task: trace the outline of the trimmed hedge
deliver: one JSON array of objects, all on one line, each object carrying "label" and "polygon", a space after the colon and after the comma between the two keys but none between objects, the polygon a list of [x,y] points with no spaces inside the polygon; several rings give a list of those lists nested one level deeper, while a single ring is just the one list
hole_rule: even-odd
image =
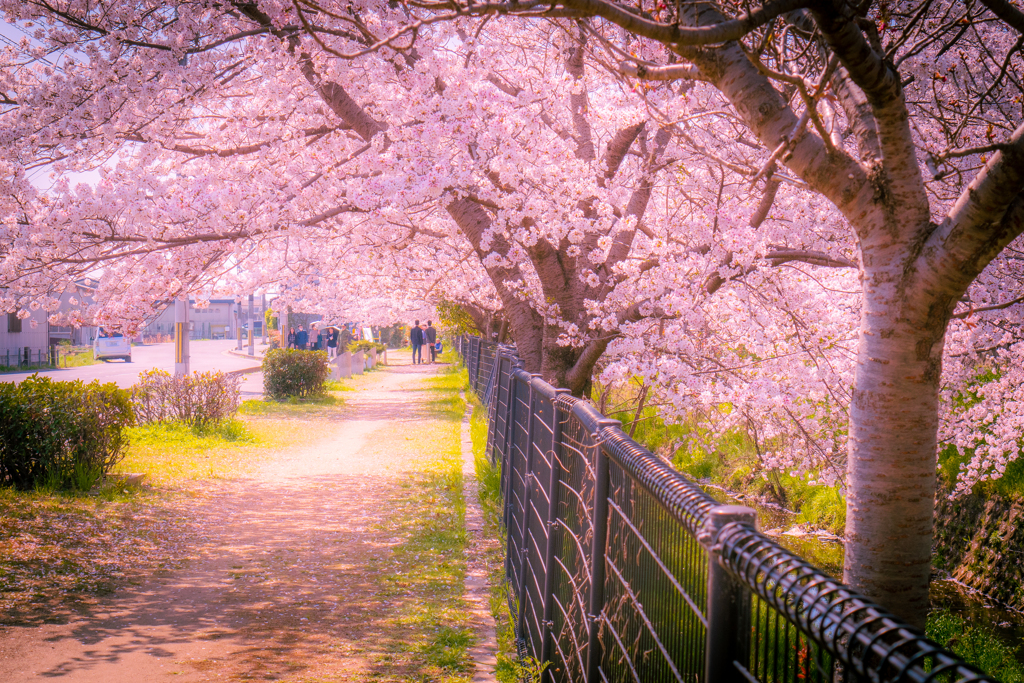
[{"label": "trimmed hedge", "polygon": [[219,371],[202,373],[196,372],[182,376],[174,376],[163,370],[156,369],[140,374],[140,381],[131,388],[131,397],[139,424],[159,422],[179,421],[190,427],[199,429],[218,424],[232,417],[238,409],[240,398],[240,377]]},{"label": "trimmed hedge", "polygon": [[281,399],[289,397],[307,397],[322,396],[326,394],[326,383],[329,373],[327,351],[310,351],[291,349],[275,349],[267,352],[262,363],[264,379],[264,391],[268,398]]},{"label": "trimmed hedge", "polygon": [[123,430],[134,423],[134,414],[128,392],[111,383],[101,385],[97,380],[85,385],[82,381],[58,382],[35,374],[18,384],[0,382],[0,486],[24,490],[38,488],[87,490],[125,456],[129,441]]}]

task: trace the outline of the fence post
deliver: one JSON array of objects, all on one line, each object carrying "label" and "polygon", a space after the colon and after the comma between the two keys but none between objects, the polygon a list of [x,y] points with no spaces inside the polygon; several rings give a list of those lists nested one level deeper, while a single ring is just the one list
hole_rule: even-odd
[{"label": "fence post", "polygon": [[600,617],[604,603],[605,562],[607,538],[609,476],[609,466],[607,456],[602,445],[601,433],[605,427],[617,426],[621,424],[618,420],[601,419],[596,421],[594,432],[591,436],[595,443],[596,450],[594,467],[595,475],[594,505],[592,523],[592,536],[590,594],[588,617],[589,624],[588,641],[588,656],[586,676],[587,683],[597,683],[601,681],[600,666],[603,654],[599,641]]},{"label": "fence post", "polygon": [[726,683],[744,683],[747,679],[736,665],[746,667],[749,660],[751,629],[751,599],[749,591],[719,563],[719,550],[716,546],[718,536],[723,527],[734,522],[756,523],[756,511],[748,507],[731,505],[724,505],[712,509],[698,538],[707,550],[709,566],[707,590],[707,635],[705,657],[705,680]]},{"label": "fence post", "polygon": [[527,438],[526,443],[527,451],[524,466],[524,483],[523,512],[521,520],[521,539],[523,547],[519,549],[521,560],[519,576],[521,584],[517,587],[518,603],[519,608],[516,634],[517,638],[522,638],[525,631],[525,602],[528,582],[525,575],[528,564],[528,554],[529,544],[527,540],[531,500],[534,451],[534,427],[536,411],[535,400],[534,381],[541,379],[540,374],[532,374],[529,391]]},{"label": "fence post", "polygon": [[501,473],[503,488],[503,510],[502,525],[507,531],[508,525],[508,517],[510,501],[510,493],[512,449],[514,442],[514,431],[517,418],[518,390],[518,382],[515,377],[515,366],[510,368],[510,382],[509,399],[505,425],[504,444],[501,467]]},{"label": "fence post", "polygon": [[476,376],[475,353],[475,339],[470,339],[469,342],[468,354],[469,360],[468,371],[471,389],[476,394]]},{"label": "fence post", "polygon": [[494,445],[496,441],[496,420],[500,394],[501,378],[502,356],[499,348],[495,358],[495,363],[497,368],[496,387],[487,406],[488,430],[486,450],[486,454],[489,461],[493,467],[494,461]]},{"label": "fence post", "polygon": [[[544,566],[546,570],[542,595],[543,599],[543,608],[540,663],[549,662],[551,657],[554,598],[554,569],[555,537],[561,468],[561,453],[562,423],[557,406],[558,395],[571,393],[566,389],[556,389],[556,395],[552,403],[552,448],[548,497],[549,505],[546,523],[547,535]],[[552,680],[552,673],[549,666],[542,673],[542,682]]]}]

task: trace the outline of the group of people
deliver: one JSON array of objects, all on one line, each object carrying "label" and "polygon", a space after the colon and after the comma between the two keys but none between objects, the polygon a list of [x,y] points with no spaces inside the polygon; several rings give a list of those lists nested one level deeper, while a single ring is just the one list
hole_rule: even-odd
[{"label": "group of people", "polygon": [[294,327],[290,329],[287,339],[287,348],[302,350],[326,350],[329,358],[334,358],[337,353],[342,334],[338,327],[330,327],[319,329],[312,324],[308,333],[301,324],[297,331]]},{"label": "group of people", "polygon": [[437,352],[439,351],[437,339],[437,331],[432,325],[432,321],[427,321],[426,325],[421,325],[419,320],[416,320],[410,331],[410,342],[412,350],[412,358],[413,364],[419,364],[425,362],[422,357],[423,347],[425,346],[429,347],[430,364],[436,363]]}]

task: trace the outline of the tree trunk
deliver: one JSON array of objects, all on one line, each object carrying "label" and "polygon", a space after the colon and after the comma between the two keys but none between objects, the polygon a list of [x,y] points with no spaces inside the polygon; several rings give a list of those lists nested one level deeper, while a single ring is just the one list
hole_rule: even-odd
[{"label": "tree trunk", "polygon": [[937,406],[944,332],[953,305],[946,294],[906,286],[903,264],[880,271],[864,270],[864,299],[854,389],[850,410],[848,486],[844,580],[855,589],[879,601],[889,610],[923,629],[928,608],[936,466]]}]

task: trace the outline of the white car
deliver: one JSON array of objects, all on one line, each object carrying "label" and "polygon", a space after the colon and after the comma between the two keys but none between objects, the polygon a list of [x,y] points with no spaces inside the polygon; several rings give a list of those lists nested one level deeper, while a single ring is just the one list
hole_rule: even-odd
[{"label": "white car", "polygon": [[107,333],[101,328],[94,342],[94,358],[97,360],[108,360],[118,358],[126,362],[132,362],[130,341],[120,333]]}]

